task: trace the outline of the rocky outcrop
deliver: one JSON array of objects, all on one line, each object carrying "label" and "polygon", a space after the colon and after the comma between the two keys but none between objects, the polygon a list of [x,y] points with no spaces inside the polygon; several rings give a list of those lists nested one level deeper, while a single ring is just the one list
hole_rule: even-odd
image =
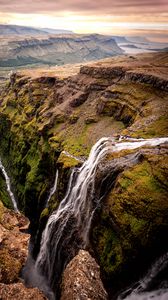
[{"label": "rocky outcrop", "polygon": [[0,281],[4,283],[11,283],[17,281],[20,274],[22,268],[27,258],[28,250],[28,244],[30,235],[26,233],[28,226],[29,222],[24,216],[19,213],[14,212],[5,208],[0,201]]},{"label": "rocky outcrop", "polygon": [[67,266],[63,274],[62,283],[61,300],[79,300],[77,299],[86,300],[88,299],[93,300],[107,300],[107,294],[103,286],[100,276],[100,268],[96,262],[87,251],[80,250],[77,256],[75,256],[72,260]]},{"label": "rocky outcrop", "polygon": [[0,299],[3,300],[42,300],[47,300],[47,298],[42,294],[44,293],[40,292],[37,288],[26,288],[22,283],[8,284],[8,285],[0,283]]},{"label": "rocky outcrop", "polygon": [[80,73],[82,74],[86,74],[92,77],[96,78],[113,79],[117,77],[119,77],[119,78],[124,76],[126,72],[126,69],[123,67],[104,67],[98,66],[93,67],[87,66],[83,66],[82,68],[81,66]]},{"label": "rocky outcrop", "polygon": [[167,92],[168,90],[168,81],[163,79],[158,76],[154,76],[154,75],[140,73],[134,72],[128,72],[125,74],[126,80],[127,78],[133,82],[137,82],[151,85],[155,88],[160,89]]},{"label": "rocky outcrop", "polygon": [[[57,78],[57,74],[51,76],[45,75],[33,79],[23,74],[16,75],[13,81],[6,84],[1,93],[0,100],[0,155],[11,179],[11,183],[20,208],[30,219],[30,231],[35,234],[41,221],[39,234],[35,256],[39,250],[40,238],[48,217],[64,197],[72,167],[77,167],[86,159],[92,145],[103,136],[120,136],[124,135],[139,138],[163,137],[167,135],[167,97],[165,80],[166,68],[166,54],[150,54],[142,56],[112,59],[89,66],[82,67],[80,73],[70,77]],[[119,173],[115,173],[115,177],[111,176],[112,169],[105,169],[104,173],[96,174],[97,194],[102,187],[102,195],[106,195],[103,200],[102,208],[99,207],[95,216],[92,229],[90,246],[101,267],[103,276],[110,286],[112,279],[118,288],[117,278],[123,278],[122,285],[129,279],[124,270],[129,270],[129,277],[136,272],[133,266],[141,271],[150,257],[150,251],[153,247],[153,258],[160,254],[157,245],[162,245],[164,249],[168,246],[164,242],[167,232],[167,201],[165,196],[167,167],[167,150],[165,145],[156,148],[154,152],[150,149],[141,152],[141,158],[136,165],[132,166],[128,169],[122,168]],[[45,208],[46,200],[54,181],[56,168],[59,172],[57,190],[50,200],[47,208]],[[105,159],[104,166],[108,165],[109,161],[120,160],[130,153],[124,152]],[[106,182],[110,175],[114,180],[113,190]],[[8,200],[6,194],[0,191],[0,195],[5,204]],[[4,181],[0,176],[0,187],[4,190]],[[13,262],[18,273],[20,269],[20,264]],[[143,79],[151,75],[150,80]],[[100,180],[105,176],[105,180]]]},{"label": "rocky outcrop", "polygon": [[[30,74],[11,74],[11,80],[2,91],[0,99],[1,106],[0,111],[0,132],[1,138],[0,153],[4,164],[10,176],[17,196],[20,208],[25,211],[33,226],[37,227],[39,217],[44,207],[48,192],[52,184],[52,179],[55,175],[57,160],[62,150],[68,151],[71,155],[87,157],[92,145],[101,137],[116,134],[125,134],[137,137],[145,137],[162,136],[166,134],[166,113],[167,109],[166,96],[164,89],[158,93],[158,86],[153,84],[152,80],[147,84],[143,81],[125,75],[141,73],[141,76],[151,76],[152,70],[155,69],[155,76],[165,81],[165,71],[163,66],[166,58],[164,53],[131,58],[127,57],[110,60],[82,67],[79,74],[65,78],[57,78],[57,74],[40,75],[35,78],[31,78]],[[62,165],[67,167],[74,166],[74,160],[65,157]],[[8,171],[8,164],[11,159],[11,167]],[[59,184],[58,191],[64,189]],[[67,170],[63,174],[70,174]],[[65,175],[65,182],[69,179]],[[157,66],[152,65],[156,62]]]},{"label": "rocky outcrop", "polygon": [[[152,149],[141,149],[139,153],[141,159],[133,166],[128,166],[117,176],[115,184],[103,202],[101,212],[97,213],[97,218],[95,218],[92,230],[91,242],[97,259],[105,275],[109,278],[108,285],[111,293],[115,294],[116,290],[124,286],[144,272],[147,266],[150,266],[151,262],[157,257],[167,251],[168,245],[167,239],[165,239],[165,235],[168,230],[168,221],[167,184],[166,179],[168,175],[168,144],[163,145]],[[121,162],[122,156],[126,153],[120,153],[119,160]],[[112,161],[115,162],[115,157]]]},{"label": "rocky outcrop", "polygon": [[26,261],[28,253],[28,245],[30,236],[27,232],[29,223],[28,219],[21,214],[5,208],[0,200],[0,299],[5,300],[20,300],[24,299],[25,300],[30,299],[34,300],[38,299],[41,300],[47,298],[37,289],[26,288],[21,281],[21,272],[24,265]]}]

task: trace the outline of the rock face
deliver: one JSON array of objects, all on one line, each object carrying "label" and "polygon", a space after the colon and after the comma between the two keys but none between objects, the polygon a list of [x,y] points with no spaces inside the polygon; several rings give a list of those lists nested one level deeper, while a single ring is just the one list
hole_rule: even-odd
[{"label": "rock face", "polygon": [[0,299],[3,300],[42,300],[46,300],[47,298],[36,288],[26,288],[22,283],[8,284],[8,285],[0,283]]},{"label": "rock face", "polygon": [[21,271],[24,265],[27,258],[28,250],[28,244],[30,235],[26,233],[29,224],[28,219],[19,213],[16,213],[4,207],[0,200],[0,299],[5,300],[23,300],[31,299],[38,300],[46,299],[44,295],[37,289],[26,288],[20,281]]},{"label": "rock face", "polygon": [[14,38],[9,37],[2,41],[2,46],[0,46],[0,67],[19,66],[29,64],[50,64],[48,65],[57,64],[59,65],[67,63],[74,63],[83,62],[100,59],[121,54],[124,52],[111,37],[108,37],[100,35],[77,35],[73,34],[65,35],[62,34],[53,36],[41,35],[39,31],[39,36],[34,37],[33,38],[31,34],[30,37],[19,36]]},{"label": "rock face", "polygon": [[75,256],[72,260],[67,266],[63,274],[62,285],[61,300],[89,300],[87,299],[94,300],[107,300],[107,294],[103,286],[103,284],[100,278],[100,271],[99,267],[96,262],[87,251],[80,250],[77,256]]},{"label": "rock face", "polygon": [[29,234],[23,232],[28,228],[28,221],[23,215],[15,213],[5,208],[0,201],[0,260],[0,281],[4,283],[12,283],[17,281],[20,274],[22,268],[27,258],[28,250]]},{"label": "rock face", "polygon": [[[36,243],[35,257],[39,249],[40,238],[48,217],[64,197],[72,167],[77,167],[85,160],[93,144],[103,136],[129,136],[133,138],[151,138],[167,136],[167,81],[166,77],[168,57],[166,53],[162,53],[131,57],[124,57],[109,59],[87,66],[82,67],[79,73],[73,76],[57,77],[57,74],[32,77],[24,73],[17,74],[6,85],[1,92],[0,101],[0,155],[11,179],[11,183],[18,200],[19,207],[30,219],[32,233],[40,232]],[[168,165],[167,160],[167,149],[166,144],[152,149],[148,148],[132,152],[142,157],[136,165],[124,168],[114,177],[111,169],[105,170],[102,186],[102,195],[105,195],[102,201],[102,207],[98,208],[94,217],[90,234],[90,246],[101,268],[103,276],[108,283],[117,289],[120,284],[127,284],[129,279],[135,272],[141,275],[148,263],[168,249],[166,236],[168,231],[167,198],[166,194]],[[56,168],[59,174],[56,193],[49,202],[48,207],[44,209],[49,192],[54,183]],[[124,151],[110,157],[106,157],[104,165],[123,158],[132,153]],[[0,175],[0,196],[6,205],[9,200],[3,191],[5,187],[4,178]],[[114,179],[113,188],[109,189],[108,178]],[[96,184],[100,183],[100,179],[97,173]],[[18,262],[15,269],[19,270]]]},{"label": "rock face", "polygon": [[[134,166],[128,166],[117,176],[114,187],[104,200],[101,211],[97,215],[92,225],[92,230],[91,243],[100,264],[100,266],[109,277],[109,287],[113,296],[118,287],[122,288],[123,285],[131,279],[136,280],[137,270],[144,273],[146,267],[150,265],[154,259],[168,250],[168,243],[164,236],[168,230],[168,221],[167,183],[168,169],[168,146],[163,144],[159,147],[142,149],[136,152],[140,154],[140,160]],[[125,157],[126,153],[120,153],[119,158]],[[112,161],[116,161],[114,157]]]}]

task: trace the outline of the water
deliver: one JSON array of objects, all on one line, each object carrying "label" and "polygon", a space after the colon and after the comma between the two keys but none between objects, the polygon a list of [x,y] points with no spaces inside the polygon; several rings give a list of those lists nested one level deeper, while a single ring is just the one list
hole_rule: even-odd
[{"label": "water", "polygon": [[13,206],[15,212],[19,212],[15,198],[13,193],[11,189],[11,186],[10,179],[2,163],[1,158],[0,160],[0,168],[5,178],[7,189],[7,191],[11,199]]},{"label": "water", "polygon": [[163,280],[163,275],[159,281],[159,276],[160,276],[162,272],[166,270],[166,274],[167,274],[168,262],[168,251],[167,253],[160,257],[151,267],[145,276],[139,281],[131,287],[122,293],[121,294],[117,299],[118,300],[124,299],[127,300],[148,300],[152,299],[157,300],[167,300],[168,298],[168,280]]},{"label": "water", "polygon": [[86,160],[80,157],[75,156],[71,154],[67,151],[62,151],[62,153],[68,157],[72,158],[78,161],[83,163],[83,162]]},{"label": "water", "polygon": [[54,184],[51,188],[49,192],[49,194],[46,202],[46,206],[48,206],[48,204],[51,198],[55,193],[57,188],[58,178],[58,168],[56,171],[55,177]]},{"label": "water", "polygon": [[56,285],[64,268],[69,260],[75,255],[79,248],[84,248],[87,246],[89,238],[89,231],[94,213],[101,200],[95,188],[95,180],[97,169],[107,154],[124,150],[136,149],[143,146],[156,146],[168,141],[168,138],[142,139],[139,140],[135,139],[129,139],[125,140],[121,139],[117,142],[112,138],[101,138],[93,147],[88,158],[79,169],[74,169],[70,177],[68,188],[65,198],[61,202],[58,208],[49,218],[45,229],[42,236],[40,251],[35,264],[36,272],[45,276],[48,284],[54,291],[56,289]]},{"label": "water", "polygon": [[[48,280],[49,285],[53,287],[55,282],[54,278],[58,277],[55,270],[62,270],[66,262],[67,251],[68,246],[72,249],[78,249],[78,246],[83,247],[87,244],[88,233],[90,226],[90,219],[92,214],[93,208],[94,186],[95,174],[98,163],[108,152],[112,144],[112,139],[102,138],[92,149],[88,160],[78,169],[74,169],[71,175],[67,192],[65,197],[60,204],[59,208],[50,217],[43,233],[40,251],[36,263],[36,268],[45,275]],[[70,256],[74,254],[73,253],[69,253]],[[71,247],[73,243],[74,247]]]}]

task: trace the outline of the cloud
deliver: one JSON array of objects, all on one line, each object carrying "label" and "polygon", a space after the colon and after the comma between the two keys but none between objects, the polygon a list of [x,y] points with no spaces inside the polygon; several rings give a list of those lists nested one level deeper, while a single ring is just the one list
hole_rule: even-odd
[{"label": "cloud", "polygon": [[155,12],[159,13],[164,12],[168,9],[168,4],[167,0],[107,0],[95,1],[85,0],[81,1],[77,0],[57,0],[55,1],[51,0],[45,1],[47,0],[26,0],[22,1],[18,0],[0,0],[0,12],[27,13],[45,13],[54,12],[59,14],[65,12],[70,12],[94,14],[110,14],[119,15],[128,14],[151,13]]}]

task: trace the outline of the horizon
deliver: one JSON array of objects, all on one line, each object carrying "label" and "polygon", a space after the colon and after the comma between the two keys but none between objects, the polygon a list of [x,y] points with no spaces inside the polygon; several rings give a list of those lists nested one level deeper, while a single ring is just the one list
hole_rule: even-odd
[{"label": "horizon", "polygon": [[168,39],[168,3],[164,0],[156,1],[158,0],[143,0],[140,2],[136,0],[121,0],[118,4],[118,0],[103,0],[100,4],[95,1],[90,3],[88,0],[83,1],[71,0],[66,0],[62,2],[59,0],[55,3],[51,0],[47,1],[41,0],[40,1],[36,0],[32,2],[31,0],[26,0],[22,3],[18,0],[11,1],[9,0],[0,0],[0,24],[9,25],[16,25],[39,28],[44,28],[68,30],[72,31],[77,34],[90,34],[94,33],[108,35],[131,36],[141,36],[157,42],[166,42]]}]

